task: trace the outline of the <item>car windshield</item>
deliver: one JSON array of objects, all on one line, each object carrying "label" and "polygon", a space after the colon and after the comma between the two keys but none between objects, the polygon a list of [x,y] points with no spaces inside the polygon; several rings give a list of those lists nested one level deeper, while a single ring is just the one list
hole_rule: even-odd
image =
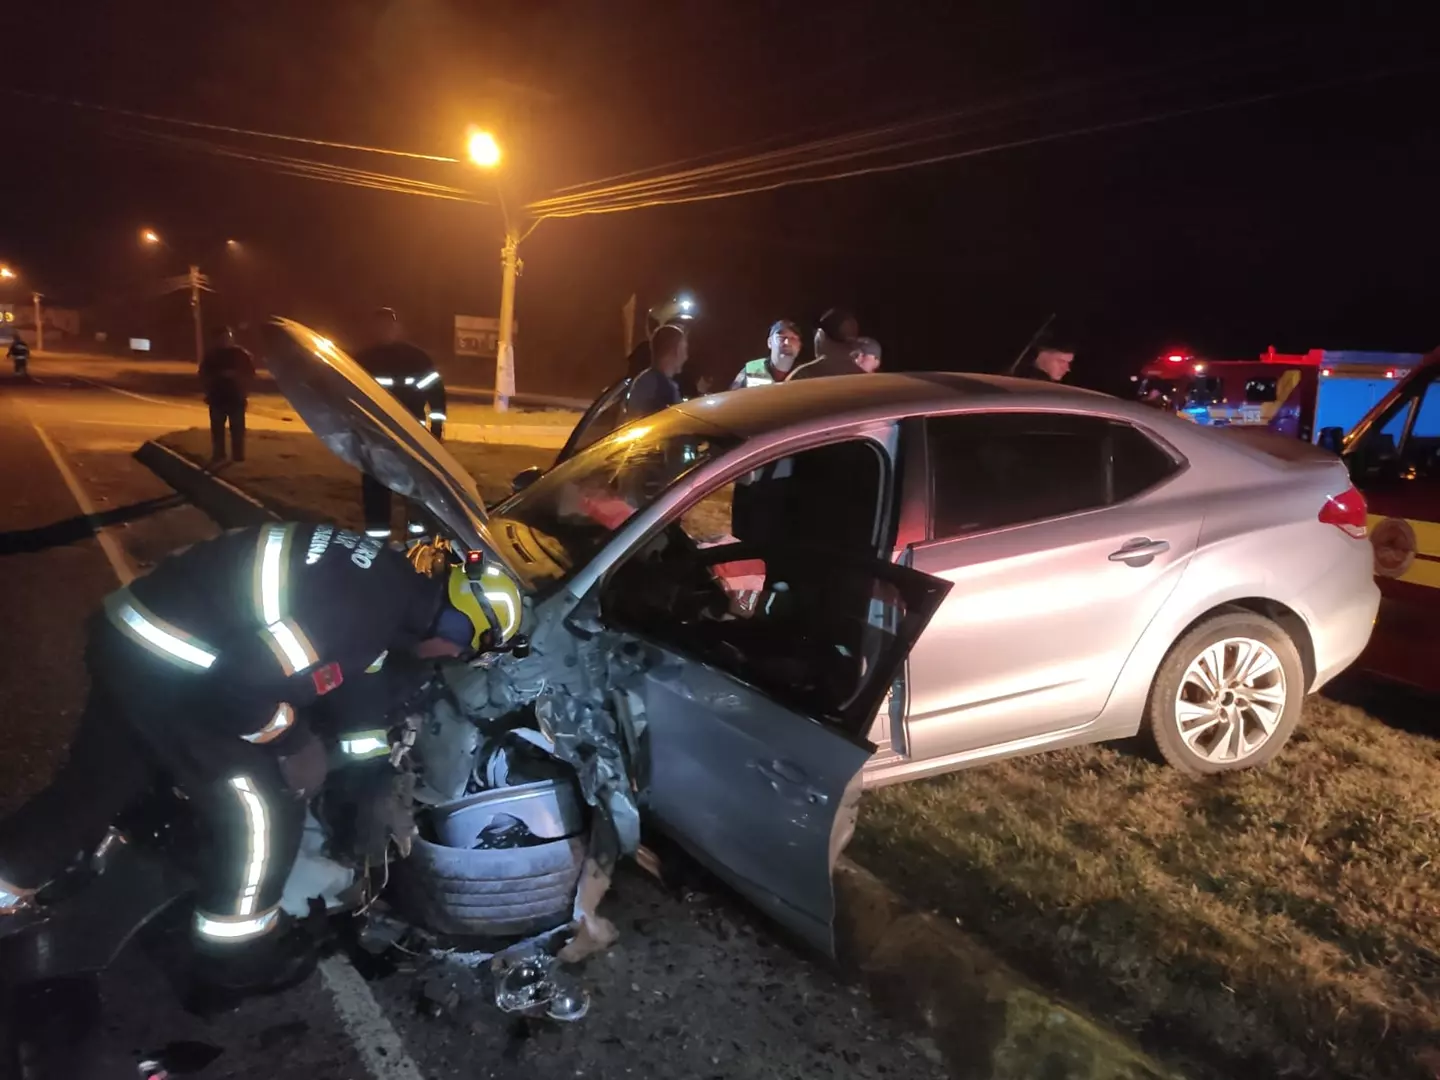
[{"label": "car windshield", "polygon": [[497,506],[491,513],[491,531],[510,563],[537,589],[561,581],[582,568],[633,515],[646,508],[676,481],[739,444],[739,439],[680,412],[669,410],[624,427],[547,472],[526,489]]}]

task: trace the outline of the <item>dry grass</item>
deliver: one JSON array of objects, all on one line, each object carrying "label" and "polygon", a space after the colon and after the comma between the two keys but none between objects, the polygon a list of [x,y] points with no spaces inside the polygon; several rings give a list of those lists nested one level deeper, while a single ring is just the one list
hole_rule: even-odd
[{"label": "dry grass", "polygon": [[1394,729],[1358,708],[1321,698],[1311,704],[1291,747],[1268,769],[1195,783],[1124,749],[1088,748],[1011,761],[878,792],[868,799],[853,853],[919,905],[952,915],[1015,963],[1156,1047],[1203,1060],[1224,1076],[1436,1077],[1440,1030],[1440,741]]},{"label": "dry grass", "polygon": [[[221,476],[260,498],[284,516],[305,519],[323,518],[351,527],[362,527],[359,473],[332,454],[309,432],[254,431],[247,433],[246,462],[224,466]],[[472,473],[487,504],[509,495],[512,476],[532,465],[549,466],[556,452],[527,446],[511,446],[450,441],[446,448]],[[209,430],[191,429],[166,435],[159,441],[197,461],[208,461],[210,450]]]}]

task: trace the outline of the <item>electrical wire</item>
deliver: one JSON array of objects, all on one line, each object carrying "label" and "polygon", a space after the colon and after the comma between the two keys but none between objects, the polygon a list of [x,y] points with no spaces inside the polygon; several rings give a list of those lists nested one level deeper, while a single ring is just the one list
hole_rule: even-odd
[{"label": "electrical wire", "polygon": [[172,117],[10,88],[0,88],[0,92],[25,99],[155,123],[175,125],[254,138],[284,141],[334,149],[394,156],[411,159],[453,164],[461,160],[450,156],[426,154],[380,147],[277,133]]},{"label": "electrical wire", "polygon": [[[1019,109],[1039,102],[1086,93],[1099,88],[1153,77],[1157,73],[1177,75],[1180,69],[1275,46],[1277,39],[1264,39],[1223,47],[1207,52],[1145,65],[1112,75],[1067,80],[1033,92],[909,120],[880,125],[863,131],[844,133],[796,144],[798,136],[824,128],[813,127],[785,136],[778,136],[641,170],[633,170],[591,182],[561,187],[553,197],[531,204],[537,210],[602,197],[636,193],[646,188],[658,188],[688,180],[698,180],[740,170],[746,166],[806,157],[813,166],[841,158],[814,161],[813,156],[824,151],[936,125]],[[703,165],[697,164],[725,154],[772,145],[780,141],[785,147]],[[911,146],[936,141],[959,132],[948,132],[916,137]],[[1234,77],[1238,68],[1227,67],[1224,74]],[[1267,57],[1259,57],[1251,66],[1260,63],[1271,64]],[[696,164],[696,168],[677,170],[678,166]],[[626,180],[630,182],[616,185],[610,181]],[[1194,86],[1194,80],[1187,78],[1185,85]]]},{"label": "electrical wire", "polygon": [[125,128],[123,134],[140,140],[262,165],[279,174],[343,184],[363,188],[484,205],[491,205],[462,188],[301,158],[246,150],[193,137]]},{"label": "electrical wire", "polygon": [[565,218],[654,207],[686,204],[760,193],[791,187],[894,172],[954,161],[1063,140],[1156,124],[1167,120],[1210,113],[1274,101],[1343,86],[1375,81],[1402,73],[1412,73],[1432,66],[1426,64],[1399,69],[1389,69],[1349,76],[1301,87],[1288,87],[1274,91],[1078,127],[896,162],[890,162],[809,176],[795,176],[763,183],[686,195],[652,198],[641,196],[572,209],[546,209],[543,203],[528,208],[543,218]]}]

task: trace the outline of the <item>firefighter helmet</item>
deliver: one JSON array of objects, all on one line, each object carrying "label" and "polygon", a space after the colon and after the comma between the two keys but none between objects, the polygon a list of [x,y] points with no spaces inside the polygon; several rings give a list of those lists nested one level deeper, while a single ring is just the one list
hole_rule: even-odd
[{"label": "firefighter helmet", "polygon": [[522,617],[522,598],[516,582],[501,568],[485,561],[479,552],[469,554],[464,562],[451,567],[448,579],[448,597],[450,605],[469,619],[472,631],[469,647],[474,652],[497,648],[509,642],[520,629]]},{"label": "firefighter helmet", "polygon": [[663,303],[650,308],[648,313],[650,321],[657,327],[669,324],[682,325],[694,319],[698,313],[698,304],[687,294],[681,293]]}]

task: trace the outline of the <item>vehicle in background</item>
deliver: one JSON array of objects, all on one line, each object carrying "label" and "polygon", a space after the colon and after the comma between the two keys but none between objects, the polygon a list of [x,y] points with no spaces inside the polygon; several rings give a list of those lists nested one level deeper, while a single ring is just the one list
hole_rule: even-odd
[{"label": "vehicle in background", "polygon": [[1358,665],[1372,673],[1431,692],[1440,692],[1440,549],[1440,349],[1430,354],[1350,431],[1340,447],[1354,483],[1366,496],[1376,579],[1383,595],[1374,635]]},{"label": "vehicle in background", "polygon": [[1133,379],[1138,400],[1204,426],[1265,426],[1281,434],[1315,443],[1324,428],[1347,430],[1422,359],[1419,353],[1391,353],[1312,349],[1302,354],[1280,354],[1272,347],[1253,361],[1209,360],[1175,352],[1149,363]]}]

